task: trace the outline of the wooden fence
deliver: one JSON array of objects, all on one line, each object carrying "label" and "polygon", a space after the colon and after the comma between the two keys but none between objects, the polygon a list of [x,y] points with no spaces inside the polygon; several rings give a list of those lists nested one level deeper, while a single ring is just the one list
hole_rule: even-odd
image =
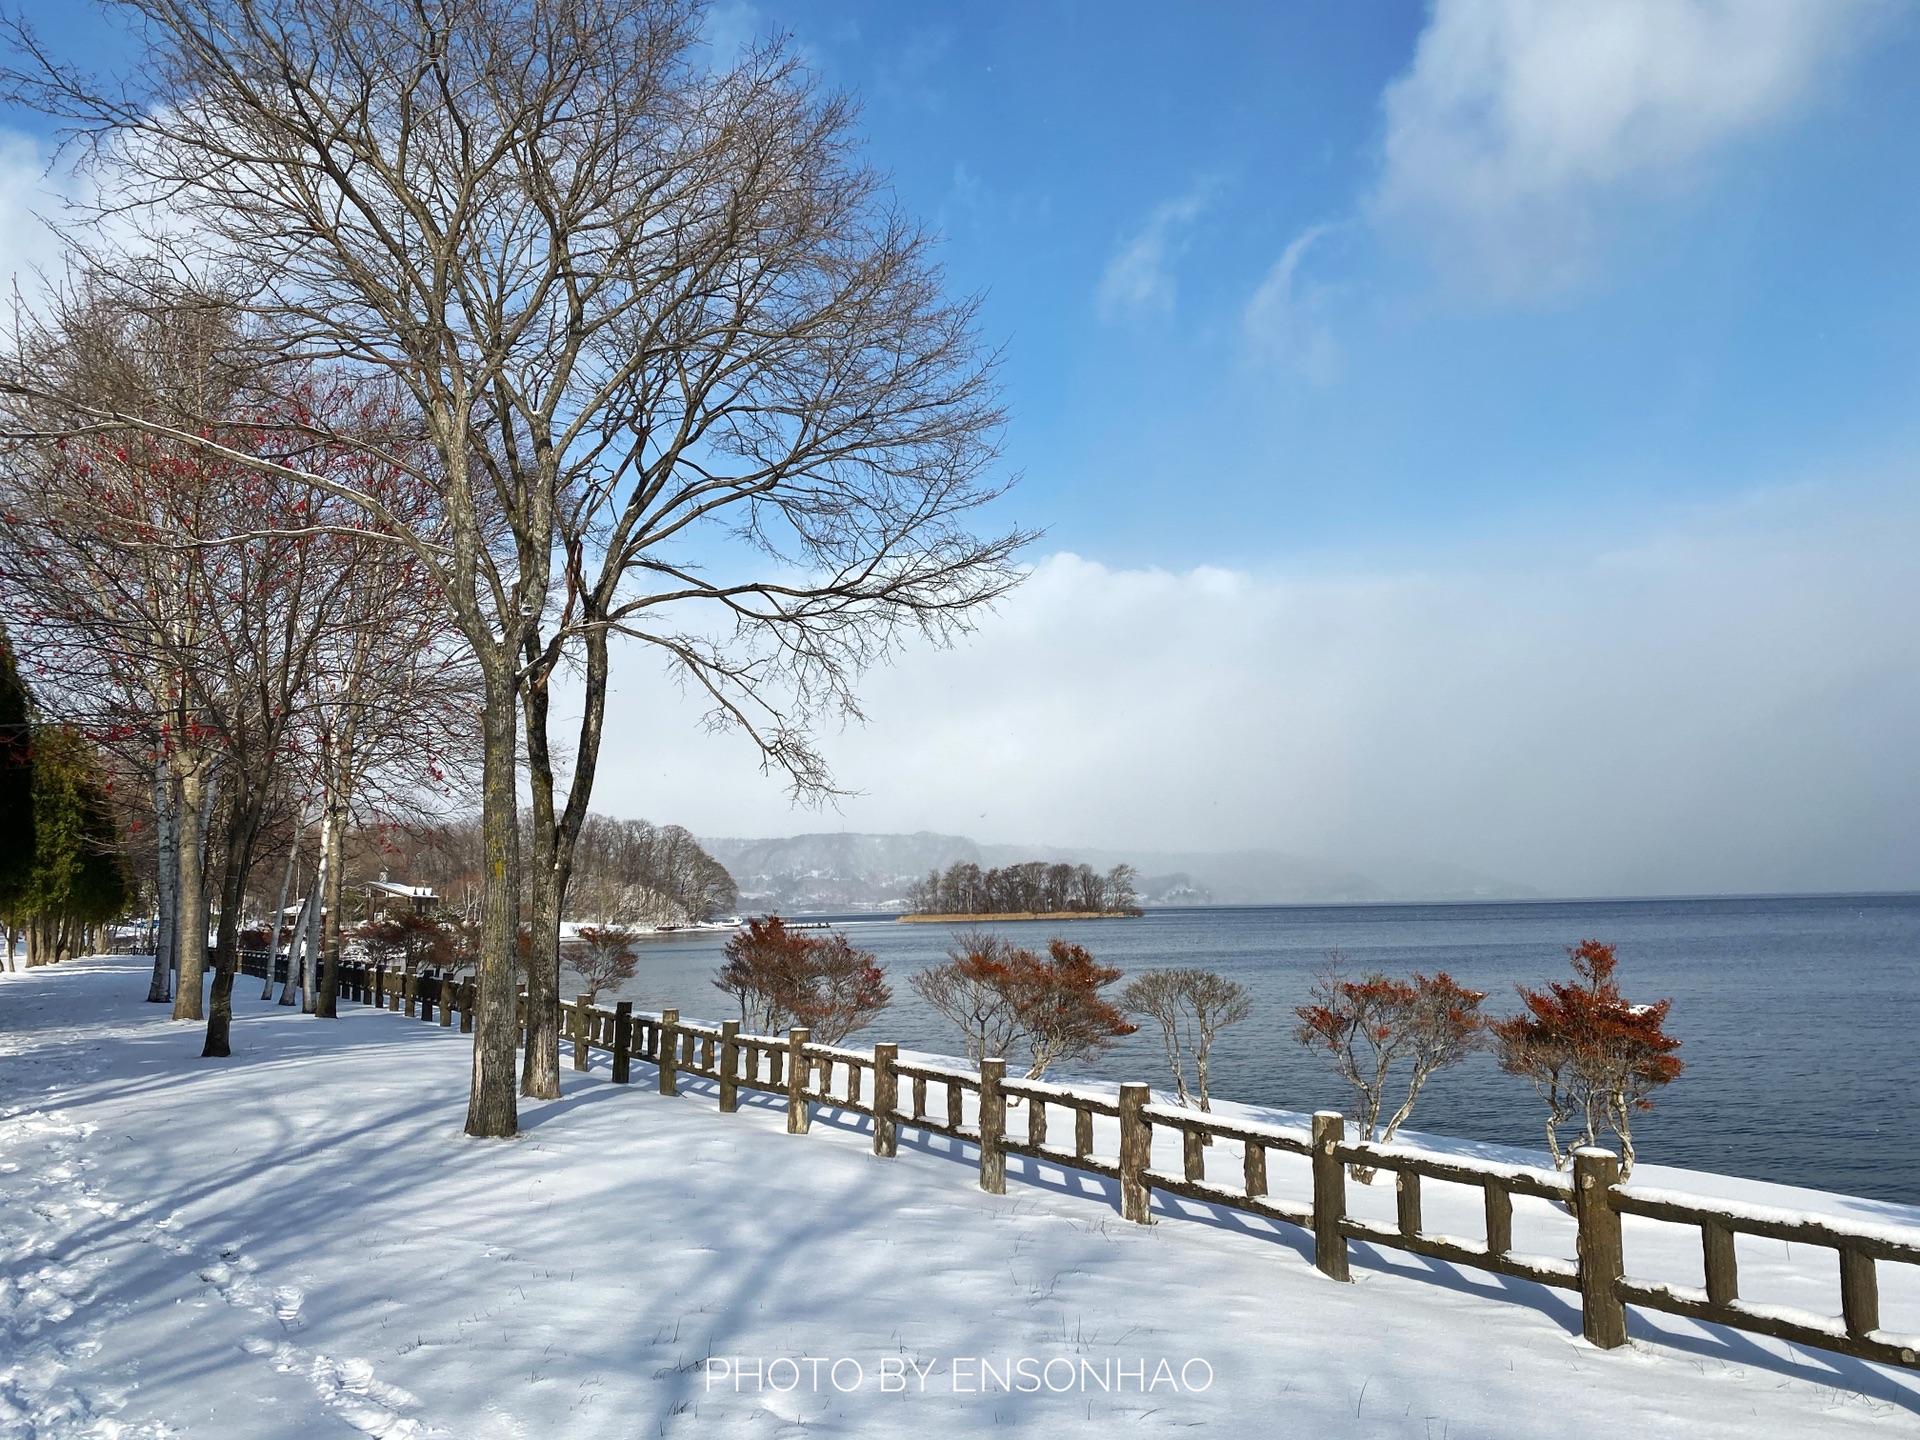
[{"label": "wooden fence", "polygon": [[[1346,1139],[1340,1112],[1317,1112],[1308,1131],[1153,1103],[1148,1084],[1121,1084],[1116,1099],[1065,1085],[1007,1077],[1004,1059],[987,1058],[978,1070],[902,1059],[893,1043],[858,1049],[814,1043],[804,1027],[779,1036],[742,1033],[738,1024],[683,1021],[676,1009],[636,1014],[628,1002],[598,1008],[582,996],[561,1007],[562,1038],[576,1070],[586,1070],[594,1048],[610,1053],[614,1083],[628,1083],[635,1057],[656,1065],[659,1094],[675,1095],[682,1073],[716,1082],[721,1112],[736,1112],[742,1089],[784,1097],[788,1133],[807,1134],[816,1103],[873,1118],[873,1153],[893,1157],[902,1125],[978,1146],[981,1189],[1005,1194],[1007,1154],[1019,1155],[1118,1180],[1122,1218],[1146,1224],[1153,1190],[1276,1220],[1311,1232],[1315,1266],[1337,1281],[1349,1279],[1349,1242],[1353,1240],[1578,1292],[1585,1338],[1602,1349],[1625,1345],[1627,1303],[1882,1363],[1915,1369],[1920,1335],[1888,1333],[1879,1327],[1878,1264],[1920,1265],[1920,1230],[1796,1214],[1619,1183],[1617,1156],[1603,1149],[1576,1150],[1571,1174]],[[1841,1315],[1834,1317],[1741,1299],[1733,1237],[1744,1234],[1833,1250],[1839,1268]],[[475,983],[358,965],[343,966],[343,995],[449,1025],[457,1012],[462,1032],[471,1030]],[[1628,1214],[1698,1229],[1705,1289],[1650,1282],[1626,1273],[1620,1218]],[[1512,1248],[1514,1196],[1538,1197],[1570,1210],[1577,1228],[1576,1260],[1517,1252]],[[1484,1229],[1479,1240],[1432,1233],[1422,1222],[1422,1186],[1427,1179],[1480,1189]],[[1396,1223],[1383,1224],[1348,1214],[1348,1167],[1390,1172],[1395,1177]],[[1268,1154],[1302,1156],[1312,1168],[1310,1204],[1268,1195]],[[1155,1125],[1181,1134],[1182,1166],[1178,1175],[1151,1168]],[[1231,1183],[1207,1178],[1207,1157],[1216,1139],[1238,1142],[1241,1162]],[[1117,1120],[1118,1148],[1096,1151],[1095,1117]],[[1007,1101],[1025,1101],[1022,1132],[1009,1132]]]}]

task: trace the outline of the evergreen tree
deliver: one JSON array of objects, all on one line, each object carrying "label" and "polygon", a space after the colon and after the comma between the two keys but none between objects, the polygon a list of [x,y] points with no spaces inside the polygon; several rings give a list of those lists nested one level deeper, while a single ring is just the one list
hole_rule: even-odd
[{"label": "evergreen tree", "polygon": [[11,916],[18,907],[31,877],[36,846],[32,772],[29,743],[32,712],[31,696],[18,671],[10,637],[0,619],[0,915]]},{"label": "evergreen tree", "polygon": [[90,746],[78,732],[64,725],[39,725],[31,728],[31,806],[35,843],[32,866],[17,909],[61,955],[84,928],[117,918],[131,901],[130,888],[120,859],[107,786]]}]

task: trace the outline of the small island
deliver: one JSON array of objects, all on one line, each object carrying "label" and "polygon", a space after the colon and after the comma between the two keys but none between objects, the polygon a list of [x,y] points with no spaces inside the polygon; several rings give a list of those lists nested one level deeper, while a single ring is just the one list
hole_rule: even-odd
[{"label": "small island", "polygon": [[983,871],[976,863],[958,861],[942,872],[935,869],[909,889],[907,912],[898,917],[901,921],[922,923],[1039,920],[1053,921],[1141,916],[1135,889],[1136,869],[1123,863],[1102,874],[1088,865],[1032,861]]}]

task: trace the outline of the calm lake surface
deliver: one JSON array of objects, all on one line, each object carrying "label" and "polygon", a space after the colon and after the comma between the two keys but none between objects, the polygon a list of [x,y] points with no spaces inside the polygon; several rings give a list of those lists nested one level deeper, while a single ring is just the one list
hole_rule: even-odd
[{"label": "calm lake surface", "polygon": [[[1034,950],[1058,932],[1130,974],[1161,966],[1205,966],[1244,983],[1256,999],[1252,1018],[1222,1034],[1212,1061],[1214,1095],[1303,1111],[1344,1106],[1347,1096],[1334,1074],[1292,1040],[1293,1014],[1331,950],[1343,953],[1349,970],[1448,971],[1460,982],[1491,993],[1486,1008],[1500,1014],[1519,1008],[1513,987],[1568,975],[1564,947],[1590,937],[1618,945],[1622,988],[1633,1001],[1674,1000],[1668,1031],[1682,1037],[1686,1071],[1635,1124],[1642,1159],[1895,1201],[1920,1203],[1920,895],[1405,905],[1222,907],[1157,910],[1137,919],[996,927]],[[1529,1086],[1481,1055],[1436,1077],[1424,1091],[1412,1124],[1419,1130],[1541,1148],[1543,1108]],[[951,938],[945,927],[848,916],[834,922],[889,970],[895,1001],[853,1045],[889,1038],[911,1048],[953,1052],[957,1034],[911,992],[906,977],[941,958]],[[620,994],[645,1009],[674,1005],[690,1018],[733,1019],[731,1001],[711,986],[724,935],[655,941],[642,947],[639,974]],[[1156,1026],[1073,1070],[1099,1078],[1169,1083]]]}]

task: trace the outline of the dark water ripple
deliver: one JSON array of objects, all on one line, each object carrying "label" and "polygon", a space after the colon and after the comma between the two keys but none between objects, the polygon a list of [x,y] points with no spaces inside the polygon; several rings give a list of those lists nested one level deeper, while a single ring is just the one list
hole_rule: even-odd
[{"label": "dark water ripple", "polygon": [[[1257,1000],[1253,1018],[1223,1035],[1214,1057],[1215,1094],[1299,1110],[1338,1106],[1345,1100],[1336,1078],[1291,1039],[1292,1015],[1329,951],[1342,951],[1352,969],[1449,971],[1461,982],[1492,992],[1489,1009],[1516,1009],[1513,986],[1565,975],[1564,947],[1589,937],[1618,944],[1623,988],[1632,1000],[1674,999],[1668,1030],[1683,1037],[1687,1071],[1635,1125],[1643,1159],[1908,1203],[1920,1202],[1920,895],[1554,902],[1516,904],[1228,907],[1153,911],[1140,920],[1000,927],[1035,949],[1057,930],[1130,973],[1167,964],[1211,967],[1249,986]],[[1413,1121],[1420,1130],[1539,1147],[1541,1106],[1530,1088],[1480,1055],[1430,1083]],[[895,1007],[855,1042],[887,1037],[916,1048],[952,1050],[954,1036],[908,989],[905,976],[940,957],[950,939],[945,928],[850,918],[844,927],[859,946],[875,951],[894,979]],[[705,936],[650,943],[626,995],[645,1009],[673,1003],[688,1015],[727,1016],[726,999],[709,986],[722,938]],[[1078,1071],[1112,1080],[1164,1078],[1157,1037],[1142,1033]]]}]

